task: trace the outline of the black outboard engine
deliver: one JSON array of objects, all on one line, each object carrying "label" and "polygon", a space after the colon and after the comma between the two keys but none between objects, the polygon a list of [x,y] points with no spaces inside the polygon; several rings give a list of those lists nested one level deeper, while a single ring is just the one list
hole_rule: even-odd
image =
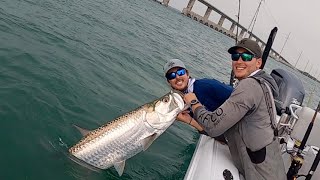
[{"label": "black outboard engine", "polygon": [[290,115],[291,114],[289,110],[289,105],[293,103],[301,106],[305,96],[305,91],[301,81],[297,76],[289,72],[282,69],[274,69],[271,73],[271,75],[275,80],[279,88],[279,96],[275,98],[275,104],[278,116],[279,115],[280,115],[284,112]]}]

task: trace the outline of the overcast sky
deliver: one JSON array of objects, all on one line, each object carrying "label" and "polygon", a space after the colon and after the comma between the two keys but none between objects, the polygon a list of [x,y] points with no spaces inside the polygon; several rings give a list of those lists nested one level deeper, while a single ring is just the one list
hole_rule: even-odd
[{"label": "overcast sky", "polygon": [[[320,58],[318,54],[320,43],[320,0],[264,0],[261,5],[256,23],[253,32],[255,34],[266,42],[271,29],[276,26],[278,27],[278,32],[273,47],[279,54],[282,49],[282,56],[293,65],[297,64],[297,68],[308,72],[318,78],[320,74]],[[241,0],[240,22],[244,27],[248,27],[255,13],[260,2],[260,0]],[[211,4],[235,20],[238,12],[238,6],[239,0],[206,0]],[[189,0],[170,0],[169,6],[170,6],[182,11],[188,4]],[[207,8],[197,0],[192,10],[198,14],[203,15]],[[217,23],[220,17],[216,13],[212,12],[209,19]],[[226,19],[223,27],[230,28],[231,24]],[[302,52],[300,59],[297,61],[301,52]],[[289,34],[289,37],[286,43],[285,42]]]}]

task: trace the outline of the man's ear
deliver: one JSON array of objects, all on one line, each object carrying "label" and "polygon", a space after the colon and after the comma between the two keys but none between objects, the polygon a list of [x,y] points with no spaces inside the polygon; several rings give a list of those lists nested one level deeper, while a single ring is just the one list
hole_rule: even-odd
[{"label": "man's ear", "polygon": [[263,63],[262,58],[257,58],[257,65],[256,66],[259,70],[262,65],[262,61]]}]

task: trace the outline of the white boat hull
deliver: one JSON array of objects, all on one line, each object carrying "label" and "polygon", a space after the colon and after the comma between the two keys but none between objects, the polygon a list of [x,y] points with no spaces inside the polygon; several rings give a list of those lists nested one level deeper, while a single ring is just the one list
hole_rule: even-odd
[{"label": "white boat hull", "polygon": [[186,174],[183,180],[224,180],[230,178],[224,178],[224,176],[232,176],[234,180],[240,180],[240,175],[236,167],[234,166],[228,146],[220,143],[213,138],[201,134],[195,151]]}]

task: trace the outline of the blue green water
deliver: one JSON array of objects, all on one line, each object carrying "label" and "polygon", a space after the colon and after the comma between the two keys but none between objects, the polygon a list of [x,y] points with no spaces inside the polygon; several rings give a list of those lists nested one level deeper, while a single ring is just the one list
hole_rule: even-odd
[{"label": "blue green water", "polygon": [[[177,10],[165,7],[154,1],[148,0],[76,0],[34,0],[1,0],[0,5],[0,127],[0,180],[16,180],[59,179],[63,180],[82,179],[98,180],[103,179],[182,179],[186,171],[198,138],[197,131],[179,122],[174,123],[150,148],[127,161],[123,177],[119,178],[114,168],[99,172],[91,171],[71,161],[67,155],[67,149],[78,141],[81,137],[72,124],[90,129],[94,129],[124,113],[165,94],[170,89],[163,77],[162,65],[170,58],[178,58],[184,60],[193,77],[209,77],[228,82],[231,62],[226,50],[234,44],[233,40],[180,14]],[[265,68],[269,73],[274,68],[281,67],[295,73],[302,80],[307,92],[306,100],[311,97],[310,106],[314,109],[320,99],[318,91],[311,96],[313,88],[319,89],[320,85],[312,80],[274,60],[270,59]]]}]

